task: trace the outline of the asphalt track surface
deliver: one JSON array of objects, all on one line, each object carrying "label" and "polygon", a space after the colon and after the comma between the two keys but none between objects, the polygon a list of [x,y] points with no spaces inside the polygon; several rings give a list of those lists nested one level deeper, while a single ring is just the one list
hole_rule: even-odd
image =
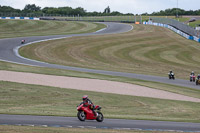
[{"label": "asphalt track surface", "polygon": [[0,114],[0,125],[7,125],[9,122],[9,125],[28,126],[33,126],[54,127],[64,127],[71,128],[69,127],[78,128],[87,128],[114,129],[119,129],[134,130],[138,130],[159,131],[170,131],[191,132],[200,132],[200,123],[194,123],[174,122],[153,121],[137,120],[132,120],[112,119],[106,119],[105,118],[103,122],[97,122],[94,120],[86,120],[85,122],[81,122],[77,119],[79,118],[69,117],[65,117],[45,116],[41,116],[21,115],[8,115]]},{"label": "asphalt track surface", "polygon": [[[84,68],[72,67],[46,63],[32,60],[21,57],[18,53],[19,47],[24,46],[20,43],[22,39],[25,39],[26,41],[25,45],[28,45],[37,42],[48,40],[58,39],[76,36],[88,36],[92,35],[113,34],[131,31],[133,27],[131,25],[118,23],[103,23],[107,25],[107,28],[93,33],[80,34],[66,35],[42,36],[12,38],[10,39],[0,39],[0,60],[3,61],[34,66],[46,67],[53,68],[63,69],[77,71],[85,72],[102,74],[116,76],[126,77],[145,80],[175,85],[193,88],[200,89],[200,87],[195,85],[194,83],[191,83],[187,80],[175,79],[177,80],[170,80],[166,77],[162,77],[146,75],[130,73],[117,72],[111,71],[97,70]],[[19,125],[40,125],[60,127],[72,127],[95,128],[108,128],[117,129],[152,130],[162,130],[191,131],[200,131],[200,123],[187,123],[169,122],[147,121],[125,120],[107,119],[102,123],[95,122],[91,121],[81,122],[76,119],[78,118],[62,117],[39,116],[13,115],[0,115],[0,124]]]}]

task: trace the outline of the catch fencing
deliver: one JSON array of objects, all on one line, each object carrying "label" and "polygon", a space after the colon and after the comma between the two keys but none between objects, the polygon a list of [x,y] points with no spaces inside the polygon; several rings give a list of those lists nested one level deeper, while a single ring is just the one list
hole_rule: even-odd
[{"label": "catch fencing", "polygon": [[8,19],[18,18],[16,17],[21,18],[40,18],[42,20],[50,20],[67,21],[81,21],[98,22],[116,22],[133,23],[138,22],[142,23],[142,16],[138,15],[128,15],[110,16],[89,16],[73,15],[62,15],[56,14],[32,13],[1,13],[0,11],[0,19],[5,19],[10,18]]},{"label": "catch fencing", "polygon": [[189,35],[198,37],[199,39],[200,37],[200,31],[196,30],[195,29],[195,28],[189,26],[176,20],[167,18],[162,18],[152,17],[149,19],[153,22],[164,24],[170,25],[171,26]]},{"label": "catch fencing", "polygon": [[152,21],[147,21],[149,22],[143,22],[143,24],[149,25],[153,25],[167,28],[171,30],[184,37],[190,40],[194,40],[200,43],[200,37],[190,35],[186,33],[181,30],[174,27],[170,25],[161,23],[157,23]]},{"label": "catch fencing", "polygon": [[54,16],[50,17],[46,16],[44,17],[40,17],[41,20],[54,20],[69,21],[81,21],[96,22],[116,22],[129,23],[133,23],[138,22],[142,23],[142,17],[140,16],[126,15],[128,16],[74,16],[58,17],[52,17]]}]

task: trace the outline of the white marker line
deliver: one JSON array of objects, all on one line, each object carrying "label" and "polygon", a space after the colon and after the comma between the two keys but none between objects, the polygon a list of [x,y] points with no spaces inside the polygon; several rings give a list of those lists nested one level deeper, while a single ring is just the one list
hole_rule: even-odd
[{"label": "white marker line", "polygon": [[72,128],[74,126],[68,125],[64,126],[62,127]]},{"label": "white marker line", "polygon": [[87,128],[91,128],[95,129],[97,127],[91,126],[84,126]]},{"label": "white marker line", "polygon": [[48,125],[40,125],[43,127],[48,127]]},{"label": "white marker line", "polygon": [[85,128],[85,126],[76,126],[79,128]]},{"label": "white marker line", "polygon": [[41,63],[50,64],[48,63],[39,61],[30,59],[23,57],[19,54],[19,50],[21,47],[36,43],[48,41],[52,40],[56,40],[60,39],[69,38],[73,36],[69,36],[67,37],[63,37],[55,38],[47,39],[36,41],[31,42],[23,45],[18,46],[13,49],[14,54],[18,57],[26,60],[37,62]]},{"label": "white marker line", "polygon": [[12,61],[4,60],[0,59],[0,61],[4,61],[5,62],[17,64],[30,66],[40,67],[44,67],[45,66],[34,65],[23,63],[16,62]]}]

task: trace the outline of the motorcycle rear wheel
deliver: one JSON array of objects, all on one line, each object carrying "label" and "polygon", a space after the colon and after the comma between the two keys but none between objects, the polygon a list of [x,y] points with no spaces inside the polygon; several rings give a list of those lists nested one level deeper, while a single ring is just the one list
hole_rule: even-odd
[{"label": "motorcycle rear wheel", "polygon": [[104,120],[104,117],[102,113],[101,112],[97,112],[98,114],[97,119],[96,117],[96,121],[101,122]]},{"label": "motorcycle rear wheel", "polygon": [[85,113],[83,112],[85,111],[78,111],[77,116],[80,121],[85,121],[86,117]]}]

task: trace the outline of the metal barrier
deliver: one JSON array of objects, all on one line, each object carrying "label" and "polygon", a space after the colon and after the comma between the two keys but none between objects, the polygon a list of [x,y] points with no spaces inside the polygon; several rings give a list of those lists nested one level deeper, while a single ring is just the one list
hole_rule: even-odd
[{"label": "metal barrier", "polygon": [[143,22],[143,24],[148,25],[153,25],[167,28],[171,30],[184,37],[191,40],[194,40],[200,43],[200,38],[199,38],[195,36],[190,35],[184,32],[183,32],[180,30],[174,27],[167,24],[158,23],[150,21],[146,22]]},{"label": "metal barrier", "polygon": [[15,19],[20,20],[18,19],[23,20],[21,19],[30,20],[41,20],[39,18],[31,17],[0,17],[0,19]]},{"label": "metal barrier", "polygon": [[179,30],[183,32],[192,36],[196,36],[196,37],[200,38],[200,31],[198,31],[191,27],[187,25],[185,25],[185,24],[173,19],[165,18],[161,18],[151,17],[150,19],[154,22],[158,23],[167,24],[174,27]]}]

